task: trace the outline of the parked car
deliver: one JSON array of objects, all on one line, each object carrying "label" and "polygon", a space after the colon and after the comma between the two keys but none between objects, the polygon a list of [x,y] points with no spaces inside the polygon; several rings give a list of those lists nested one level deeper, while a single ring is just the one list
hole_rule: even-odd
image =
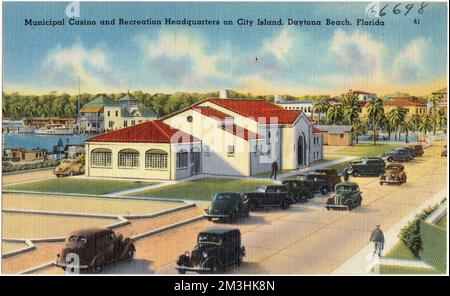
[{"label": "parked car", "polygon": [[442,157],[447,157],[447,149],[446,147],[443,151],[442,149],[441,156]]},{"label": "parked car", "polygon": [[[73,267],[89,271],[100,272],[106,264],[125,259],[131,260],[135,253],[135,247],[130,238],[123,238],[122,234],[118,235],[112,230],[107,228],[90,228],[73,231],[66,236],[64,245],[60,253],[57,254],[56,265],[60,267],[64,270],[69,267]],[[74,255],[79,258],[74,259]]]},{"label": "parked car", "polygon": [[246,196],[240,193],[228,192],[222,192],[220,193],[216,193],[213,198],[211,204],[209,208],[204,210],[207,212],[203,215],[210,221],[216,219],[220,221],[225,221],[233,222],[238,219],[241,218],[249,217],[249,205],[248,200]]},{"label": "parked car", "polygon": [[314,172],[322,175],[326,177],[329,181],[333,189],[337,184],[342,182],[341,178],[338,173],[336,169],[332,169],[328,168],[326,169],[318,169],[314,171]]},{"label": "parked car", "polygon": [[356,207],[360,206],[362,202],[362,195],[359,187],[357,183],[351,182],[343,182],[336,185],[335,192],[333,196],[328,198],[326,205],[327,210],[338,209],[346,209],[350,211]]},{"label": "parked car", "polygon": [[404,167],[402,164],[394,163],[395,164],[390,164],[386,166],[386,170],[384,174],[381,175],[380,180],[380,185],[387,184],[395,184],[400,185],[404,183],[406,183],[407,177],[405,172]]},{"label": "parked car", "polygon": [[79,175],[83,175],[85,172],[85,167],[84,162],[83,162],[78,159],[65,159],[54,169],[54,173],[57,177],[70,176]]},{"label": "parked car", "polygon": [[287,180],[283,180],[282,183],[283,185],[287,186],[289,196],[297,201],[297,202],[301,201],[305,201],[314,197],[314,194],[310,191],[309,187],[305,181],[301,181],[296,179],[289,179]]},{"label": "parked car", "polygon": [[245,195],[248,199],[250,207],[250,211],[254,211],[257,209],[267,207],[281,207],[281,209],[285,210],[289,208],[291,204],[295,203],[295,200],[289,196],[289,191],[287,186],[281,185],[269,185],[265,186],[258,186],[255,191],[245,193]]},{"label": "parked car", "polygon": [[328,177],[318,173],[306,173],[308,174],[301,175],[296,178],[299,180],[305,182],[308,186],[311,192],[316,193],[321,193],[322,195],[326,195],[333,190],[333,187]]},{"label": "parked car", "polygon": [[400,161],[404,161],[408,162],[412,160],[413,158],[411,152],[405,149],[399,148],[401,149],[396,148],[398,149],[393,149],[388,151],[383,154],[381,158],[389,162]]},{"label": "parked car", "polygon": [[355,177],[360,176],[378,176],[385,172],[385,167],[386,165],[383,159],[379,158],[363,158],[360,160],[355,162],[351,162],[348,164],[346,169],[348,173]]},{"label": "parked car", "polygon": [[418,144],[414,144],[416,145],[410,145],[409,147],[413,148],[414,150],[415,148],[415,155],[418,156],[423,156],[424,152],[422,145]]},{"label": "parked car", "polygon": [[176,268],[179,273],[183,274],[188,271],[202,273],[216,273],[225,267],[235,264],[240,266],[245,256],[245,247],[241,245],[241,234],[239,229],[223,228],[210,228],[198,233],[197,244],[191,252],[187,252],[179,257],[176,263]]}]

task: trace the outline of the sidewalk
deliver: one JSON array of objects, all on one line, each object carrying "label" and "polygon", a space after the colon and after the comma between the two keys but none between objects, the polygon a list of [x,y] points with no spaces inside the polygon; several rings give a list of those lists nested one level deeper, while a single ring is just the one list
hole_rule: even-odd
[{"label": "sidewalk", "polygon": [[[381,258],[381,259],[373,257],[373,250],[374,248],[373,243],[368,243],[367,245],[331,273],[334,274],[346,275],[363,274],[368,274],[375,265],[380,264],[398,265],[401,262],[406,260],[397,260]],[[385,244],[384,253],[386,253],[399,241],[398,235],[403,227],[407,225],[407,223],[415,218],[416,214],[420,213],[423,209],[427,208],[439,202],[447,196],[447,189],[444,189],[423,203],[413,211],[401,219],[401,220],[384,232],[385,238]],[[407,263],[407,267],[410,264],[416,265],[416,262],[412,261],[412,262]],[[418,267],[424,267],[423,265]]]}]

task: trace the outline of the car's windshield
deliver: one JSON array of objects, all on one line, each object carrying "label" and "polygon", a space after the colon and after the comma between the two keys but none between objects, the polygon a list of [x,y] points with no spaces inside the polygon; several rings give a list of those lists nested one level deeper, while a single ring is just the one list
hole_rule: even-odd
[{"label": "car's windshield", "polygon": [[337,192],[350,192],[352,191],[352,187],[351,186],[343,185],[339,185],[341,186],[337,186],[336,189]]},{"label": "car's windshield", "polygon": [[220,194],[215,196],[214,201],[228,201],[232,200],[232,196],[230,195],[224,194]]},{"label": "car's windshield", "polygon": [[201,245],[212,244],[217,245],[221,245],[221,239],[219,236],[215,235],[201,234],[198,238],[198,243],[201,247]]},{"label": "car's windshield", "polygon": [[301,181],[306,181],[306,176],[299,176],[298,180],[299,179]]},{"label": "car's windshield", "polygon": [[256,188],[256,191],[259,192],[263,192],[263,194],[266,190],[266,187],[260,186]]},{"label": "car's windshield", "polygon": [[73,236],[69,237],[68,241],[72,243],[78,243],[83,244],[87,242],[87,241],[86,237],[82,236]]}]

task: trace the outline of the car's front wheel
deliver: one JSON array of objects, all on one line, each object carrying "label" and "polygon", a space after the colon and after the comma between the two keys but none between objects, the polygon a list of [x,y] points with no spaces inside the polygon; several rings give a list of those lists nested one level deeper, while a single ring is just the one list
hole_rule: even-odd
[{"label": "car's front wheel", "polygon": [[239,253],[237,259],[237,266],[241,266],[243,260],[243,256],[242,253]]},{"label": "car's front wheel", "polygon": [[347,202],[346,205],[348,210],[351,211],[352,211],[353,207],[354,209],[354,204],[352,200],[351,200]]},{"label": "car's front wheel", "polygon": [[354,170],[352,173],[352,176],[355,177],[356,177],[360,175],[358,171]]},{"label": "car's front wheel", "polygon": [[127,260],[131,260],[129,261],[133,260],[135,254],[135,250],[131,249],[127,252]]},{"label": "car's front wheel", "polygon": [[326,186],[322,186],[321,190],[321,194],[323,195],[327,195],[329,192],[329,188]]},{"label": "car's front wheel", "polygon": [[287,210],[289,207],[289,205],[287,201],[285,200],[284,199],[281,203],[281,209],[283,210]]}]

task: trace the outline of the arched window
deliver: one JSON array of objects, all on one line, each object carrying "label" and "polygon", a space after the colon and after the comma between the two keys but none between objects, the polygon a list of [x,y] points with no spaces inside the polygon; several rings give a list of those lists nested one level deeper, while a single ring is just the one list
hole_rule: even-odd
[{"label": "arched window", "polygon": [[182,149],[176,153],[176,165],[177,169],[189,168],[188,167],[188,153],[187,151]]},{"label": "arched window", "polygon": [[119,155],[118,162],[119,167],[138,167],[139,163],[139,152],[135,150],[131,149],[126,149],[119,151]]},{"label": "arched window", "polygon": [[145,166],[146,168],[167,169],[168,165],[168,156],[167,152],[160,150],[154,149],[146,152],[145,157]]},{"label": "arched window", "polygon": [[91,165],[95,167],[111,167],[111,159],[112,155],[111,150],[107,149],[105,149],[99,148],[101,149],[96,149],[91,152]]}]

